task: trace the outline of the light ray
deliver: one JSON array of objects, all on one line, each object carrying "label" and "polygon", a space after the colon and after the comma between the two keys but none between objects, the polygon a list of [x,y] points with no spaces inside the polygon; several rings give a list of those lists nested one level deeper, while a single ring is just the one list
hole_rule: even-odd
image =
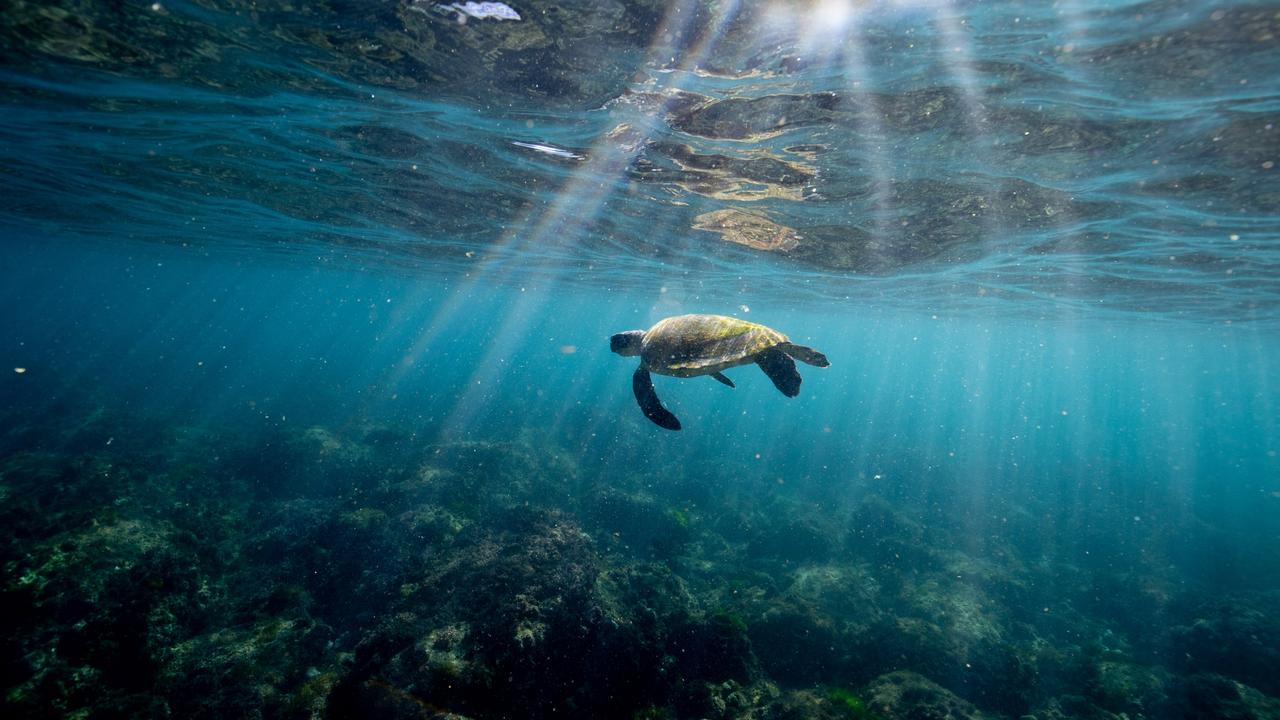
[{"label": "light ray", "polygon": [[858,133],[869,167],[872,180],[872,200],[875,210],[874,214],[875,236],[883,244],[890,235],[889,221],[893,211],[889,186],[893,179],[893,171],[882,143],[887,136],[880,120],[881,114],[877,107],[875,95],[867,86],[863,77],[868,66],[863,46],[861,28],[855,25],[848,35],[844,49],[848,56],[844,69],[844,76],[847,80],[849,89],[858,99],[858,106],[868,110],[855,113],[855,124],[864,131]]},{"label": "light ray", "polygon": [[[667,101],[646,110],[634,104],[615,104],[612,110],[613,130],[627,126],[636,132],[620,136],[611,132],[603,133],[588,152],[586,162],[579,167],[552,203],[535,221],[531,215],[512,224],[512,229],[495,243],[503,255],[525,258],[544,256],[548,248],[563,248],[570,251],[601,211],[660,118],[668,109]],[[540,280],[524,288],[504,318],[495,337],[475,364],[476,370],[440,431],[446,437],[460,433],[500,380],[494,368],[526,338],[526,327],[554,298],[560,272],[551,267],[550,279]],[[662,67],[676,64],[681,69],[696,68],[714,49],[737,9],[737,1],[721,7],[700,42],[681,54],[677,44],[687,35],[696,15],[694,2],[673,4],[656,32],[648,56],[647,67]],[[529,270],[528,265],[513,263],[483,265],[445,302],[430,325],[422,332],[408,356],[409,362],[428,349],[444,327],[467,308],[468,298],[487,289],[509,288]]]}]

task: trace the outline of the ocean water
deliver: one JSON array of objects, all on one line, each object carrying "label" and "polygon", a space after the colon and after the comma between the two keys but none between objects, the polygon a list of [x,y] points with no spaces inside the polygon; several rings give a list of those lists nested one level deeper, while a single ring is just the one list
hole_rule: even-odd
[{"label": "ocean water", "polygon": [[[333,718],[1280,718],[1280,16],[1280,4],[1191,2],[512,2],[502,7],[395,0],[310,2],[7,2],[0,31],[0,601],[4,717]],[[609,352],[609,336],[687,312],[729,315],[773,327],[830,358],[829,369],[802,365],[799,397],[785,398],[753,364],[725,371],[737,386],[655,375],[655,390],[684,427],[673,433],[646,420],[630,389],[638,359]]]}]

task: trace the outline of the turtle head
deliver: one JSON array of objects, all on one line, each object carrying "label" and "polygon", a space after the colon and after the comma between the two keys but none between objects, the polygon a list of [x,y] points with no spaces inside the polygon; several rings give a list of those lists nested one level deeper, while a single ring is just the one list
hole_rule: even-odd
[{"label": "turtle head", "polygon": [[641,347],[644,336],[644,331],[638,330],[631,330],[612,335],[610,340],[612,353],[613,352],[623,356],[637,356],[641,354]]}]

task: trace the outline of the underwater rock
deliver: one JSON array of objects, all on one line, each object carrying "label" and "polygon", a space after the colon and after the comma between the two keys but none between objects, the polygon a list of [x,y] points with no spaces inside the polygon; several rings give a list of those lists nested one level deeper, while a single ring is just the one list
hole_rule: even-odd
[{"label": "underwater rock", "polygon": [[1087,52],[1075,53],[1062,58],[1111,77],[1126,77],[1139,72],[1144,79],[1143,92],[1146,97],[1182,96],[1202,94],[1206,85],[1223,85],[1237,81],[1237,69],[1242,63],[1263,62],[1274,53],[1280,33],[1280,20],[1273,7],[1245,5],[1191,13],[1183,16],[1185,24],[1161,32],[1091,48]]},{"label": "underwater rock", "polygon": [[990,716],[983,713],[972,705],[922,675],[907,671],[899,671],[880,676],[867,685],[863,691],[868,708],[888,720],[914,720],[918,718],[929,718],[933,720],[981,720]]},{"label": "underwater rock", "polygon": [[728,679],[747,683],[759,677],[759,668],[751,646],[746,621],[736,614],[723,609],[712,613],[704,620],[691,619],[672,628],[668,640],[668,650],[676,659],[677,667],[683,677],[693,681],[722,681]]},{"label": "underwater rock", "polygon": [[766,707],[763,712],[744,717],[759,717],[765,720],[876,720],[854,695],[841,692],[820,693],[812,690],[794,690],[784,694]]},{"label": "underwater rock", "polygon": [[1127,720],[1127,716],[1114,714],[1089,702],[1085,697],[1077,695],[1062,695],[1051,699],[1036,708],[1034,713],[1023,717],[1039,720]]},{"label": "underwater rock", "polygon": [[[13,619],[0,633],[8,655],[5,717],[72,715],[112,717],[552,717],[572,710],[584,717],[762,719],[1009,717],[1276,717],[1274,595],[1182,587],[1174,597],[1161,585],[1152,600],[1133,600],[1159,572],[1114,570],[1149,545],[1089,532],[1106,571],[1042,561],[1053,549],[1039,532],[1040,511],[1007,512],[1016,539],[971,535],[973,517],[955,511],[954,496],[929,478],[926,502],[888,488],[819,514],[796,483],[727,486],[695,473],[655,481],[629,462],[652,449],[609,445],[620,457],[606,472],[586,471],[544,437],[429,444],[393,427],[348,424],[340,431],[320,425],[277,431],[203,433],[119,416],[88,414],[64,422],[70,454],[59,452],[52,429],[19,431],[43,450],[0,453],[0,519],[11,532],[1,547],[0,610]],[[1124,598],[1124,609],[1095,599]]]},{"label": "underwater rock", "polygon": [[1169,673],[1162,668],[1139,665],[1135,663],[1108,659],[1096,663],[1091,670],[1091,676],[1085,680],[1084,694],[1089,700],[1105,710],[1130,717],[1159,717],[1167,714]]},{"label": "underwater rock", "polygon": [[399,463],[401,456],[393,447],[373,445],[365,441],[364,434],[360,429],[345,429],[340,434],[324,427],[314,426],[294,431],[266,431],[249,443],[229,447],[218,456],[221,471],[252,480],[254,492],[260,497],[278,499],[300,497],[333,499],[348,491],[353,483],[380,483],[389,475],[407,472]]},{"label": "underwater rock", "polygon": [[906,238],[892,239],[881,238],[862,228],[853,226],[823,225],[802,227],[796,231],[802,241],[786,255],[807,265],[832,269],[877,274],[893,271],[928,259],[942,252],[941,248],[912,241]]},{"label": "underwater rock", "polygon": [[692,229],[719,233],[727,241],[764,251],[790,251],[799,245],[798,235],[794,229],[777,224],[760,214],[730,208],[705,213],[696,217]]},{"label": "underwater rock", "polygon": [[[866,202],[869,214],[881,202],[899,217],[893,232],[874,232],[855,225],[827,225],[791,226],[774,220],[762,211],[727,208],[699,214],[692,228],[718,233],[726,240],[758,250],[778,253],[796,261],[813,267],[881,275],[926,263],[951,264],[980,257],[994,250],[995,237],[1047,230],[1102,211],[1098,203],[1083,203],[1067,194],[1016,179],[1003,179],[977,184],[920,180],[892,182],[882,187],[876,200],[868,187],[848,197],[824,197],[813,202]],[[694,191],[719,192],[712,188],[699,188]]]},{"label": "underwater rock", "polygon": [[31,551],[23,565],[6,564],[10,575],[3,585],[3,606],[23,617],[28,625],[5,637],[7,647],[21,647],[28,660],[19,667],[9,666],[10,689],[6,700],[19,716],[40,708],[57,707],[108,714],[153,705],[147,694],[163,664],[165,651],[176,641],[212,619],[208,599],[199,597],[196,591],[209,581],[190,544],[168,525],[139,520],[105,519],[81,529],[56,535]]},{"label": "underwater rock", "polygon": [[777,687],[766,681],[760,681],[747,685],[731,680],[721,683],[708,685],[710,712],[704,714],[710,718],[720,717],[729,720],[737,718],[748,718],[760,714],[760,708],[765,707],[765,713],[769,713],[767,708],[778,702],[780,693]]},{"label": "underwater rock", "polygon": [[339,676],[335,657],[329,650],[335,634],[329,626],[289,613],[265,618],[246,626],[221,628],[186,640],[168,649],[163,656],[163,669],[158,678],[158,690],[169,699],[169,708],[176,717],[313,715],[324,711],[326,697]]},{"label": "underwater rock", "polygon": [[706,102],[693,107],[674,109],[666,117],[671,128],[702,137],[742,140],[747,139],[758,140],[794,129],[833,121],[840,106],[839,97],[834,93],[822,92],[807,94],[782,94],[751,98],[730,98]]},{"label": "underwater rock", "polygon": [[794,162],[771,157],[740,158],[718,153],[699,153],[692,146],[671,142],[651,142],[646,146],[644,156],[636,160],[631,169],[631,175],[635,180],[670,184],[702,196],[723,200],[752,201],[774,198],[797,201],[803,199],[805,189],[814,179],[815,169]]},{"label": "underwater rock", "polygon": [[1184,717],[1209,717],[1222,720],[1275,720],[1280,717],[1280,699],[1266,695],[1253,688],[1232,679],[1212,674],[1201,674],[1190,677],[1178,690],[1177,699],[1185,703],[1181,708]]},{"label": "underwater rock", "polygon": [[851,555],[871,562],[874,567],[885,569],[901,569],[912,568],[919,571],[938,570],[944,566],[945,561],[929,540],[926,526],[908,516],[883,497],[871,495],[862,500],[847,518],[847,529],[843,544],[845,550]]},{"label": "underwater rock", "polygon": [[778,602],[749,624],[749,635],[762,667],[768,677],[782,683],[793,685],[841,681],[851,673],[852,656],[859,648],[857,641],[842,634],[835,619],[796,602]]},{"label": "underwater rock", "polygon": [[426,454],[426,462],[420,470],[420,478],[436,469],[451,471],[448,482],[433,483],[439,503],[463,516],[473,517],[491,512],[502,513],[517,507],[566,508],[575,505],[573,493],[578,477],[577,466],[572,456],[552,446],[544,446],[539,453],[529,441],[495,442],[469,441],[431,447]]},{"label": "underwater rock", "polygon": [[1023,135],[1011,144],[1018,152],[1030,155],[1044,155],[1056,153],[1071,153],[1091,157],[1102,152],[1122,147],[1125,142],[1124,138],[1153,130],[1150,124],[1134,121],[1118,121],[1102,122],[1080,117],[1049,116],[1043,113],[1020,110],[1006,109],[1000,112],[999,122],[1006,127],[1027,127]]},{"label": "underwater rock", "polygon": [[360,696],[342,707],[339,717],[362,718],[377,718],[381,720],[470,720],[467,716],[450,711],[423,700],[417,695],[406,690],[375,681],[368,681],[362,685]]},{"label": "underwater rock", "polygon": [[747,542],[747,550],[755,558],[778,558],[795,563],[815,563],[827,560],[831,555],[833,529],[825,526],[821,519],[801,513],[781,513],[771,514],[766,512],[757,524]]},{"label": "underwater rock", "polygon": [[961,91],[950,87],[931,87],[909,90],[899,93],[867,93],[856,95],[844,95],[831,92],[818,92],[802,94],[773,94],[750,98],[743,97],[715,98],[685,94],[679,103],[667,109],[666,120],[673,129],[706,138],[757,141],[767,139],[799,128],[828,125],[846,130],[853,137],[864,135],[867,127],[878,126],[893,128],[895,132],[916,135],[936,130],[971,133]]},{"label": "underwater rock", "polygon": [[791,585],[786,591],[786,596],[794,599],[798,604],[812,608],[823,617],[841,618],[844,631],[861,634],[881,620],[884,610],[880,605],[881,586],[868,566],[833,562],[823,565],[803,565],[793,572]]},{"label": "underwater rock", "polygon": [[671,558],[690,540],[692,519],[687,511],[677,507],[664,507],[652,497],[645,494],[630,494],[611,488],[603,488],[587,501],[584,516],[591,526],[600,530],[603,535],[616,537],[628,553],[635,553],[637,557]]},{"label": "underwater rock", "polygon": [[1196,617],[1169,629],[1166,638],[1176,667],[1190,673],[1214,673],[1237,679],[1270,694],[1280,695],[1280,622],[1270,609],[1275,607],[1276,595],[1268,594],[1253,600],[1249,598],[1211,602],[1190,610]]},{"label": "underwater rock", "polygon": [[[568,702],[592,716],[616,716],[640,706],[641,698],[653,697],[660,661],[641,644],[642,630],[624,615],[620,615],[597,583],[601,562],[589,537],[564,514],[514,510],[484,532],[470,531],[404,592],[399,604],[413,621],[373,630],[357,651],[357,665],[337,693],[342,707],[363,707],[392,687],[425,703],[469,715],[490,716],[513,713],[528,717],[540,717]],[[491,692],[492,677],[503,678],[504,694]],[[444,641],[440,628],[463,628]]]},{"label": "underwater rock", "polygon": [[[908,668],[938,680],[948,690],[985,709],[1014,715],[1027,711],[1041,688],[1039,647],[1044,644],[1040,631],[1012,609],[1030,601],[1022,575],[1026,570],[1014,564],[998,564],[946,548],[951,536],[944,521],[917,522],[880,497],[870,496],[859,503],[847,517],[846,553],[866,562],[861,583],[871,608],[880,608],[879,614],[867,610],[852,615],[870,620],[851,638],[861,650],[855,654],[858,673],[897,667]],[[836,616],[848,616],[853,607]]]},{"label": "underwater rock", "polygon": [[859,640],[865,649],[860,659],[873,667],[906,667],[936,678],[949,691],[986,709],[1014,715],[1027,711],[1034,700],[1040,683],[1035,646],[1037,634],[1010,622],[1002,602],[977,592],[951,575],[941,574],[924,581],[904,580],[900,597],[904,602],[882,621],[871,626]]}]

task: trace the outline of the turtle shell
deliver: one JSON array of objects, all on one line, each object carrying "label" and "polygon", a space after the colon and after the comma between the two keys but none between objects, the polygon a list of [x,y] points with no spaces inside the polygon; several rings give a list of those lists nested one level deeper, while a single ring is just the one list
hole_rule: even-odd
[{"label": "turtle shell", "polygon": [[667,318],[658,322],[645,333],[641,349],[642,360],[648,368],[658,373],[682,376],[710,374],[726,368],[754,361],[754,357],[761,352],[789,341],[788,337],[768,327],[728,316],[692,314]]}]

